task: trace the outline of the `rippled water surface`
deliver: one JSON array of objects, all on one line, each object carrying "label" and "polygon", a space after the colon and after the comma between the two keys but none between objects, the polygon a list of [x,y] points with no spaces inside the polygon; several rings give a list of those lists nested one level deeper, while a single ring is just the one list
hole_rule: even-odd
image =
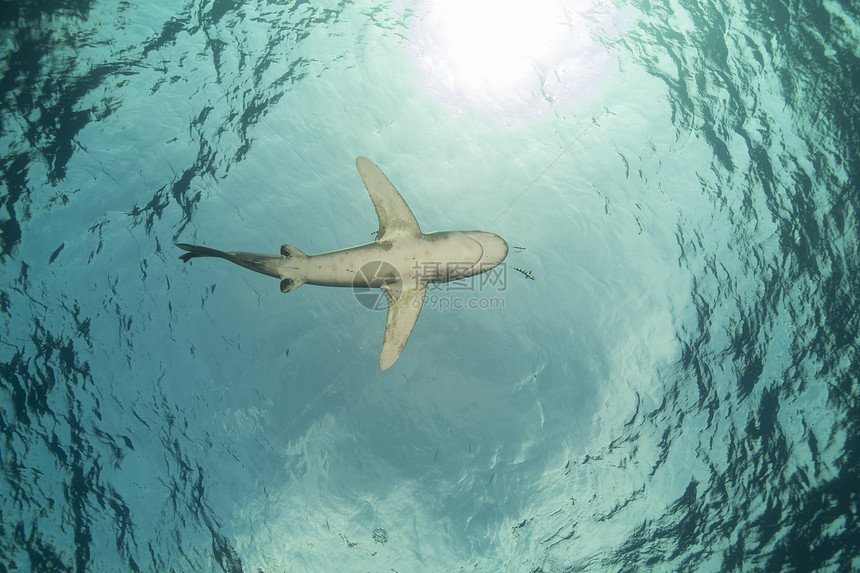
[{"label": "rippled water surface", "polygon": [[[14,3],[1,10],[0,205],[0,571],[561,571],[696,570],[833,571],[859,569],[860,397],[858,393],[858,203],[860,199],[860,13],[855,2],[612,2],[399,0],[394,2],[59,1]],[[377,366],[386,314],[363,308],[349,290],[310,286],[282,295],[276,281],[215,260],[179,261],[176,241],[275,254],[284,242],[312,254],[372,241],[378,221],[353,163],[359,154],[372,158],[400,190],[424,230],[485,229],[505,237],[512,248],[501,276],[466,289],[433,289],[402,358],[384,373]]]}]

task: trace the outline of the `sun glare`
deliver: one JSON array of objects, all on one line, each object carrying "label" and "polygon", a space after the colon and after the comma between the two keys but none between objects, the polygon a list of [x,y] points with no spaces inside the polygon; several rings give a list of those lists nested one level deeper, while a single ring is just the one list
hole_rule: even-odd
[{"label": "sun glare", "polygon": [[595,18],[587,19],[582,15],[594,8],[587,4],[563,0],[419,0],[414,27],[409,34],[409,49],[429,91],[455,108],[510,110],[515,107],[531,107],[540,102],[546,107],[593,71],[595,60],[609,60],[605,52],[591,37]]},{"label": "sun glare", "polygon": [[570,27],[556,8],[547,0],[524,2],[517,0],[488,0],[480,1],[436,0],[439,40],[449,59],[449,72],[455,81],[464,85],[491,90],[508,89],[532,73],[534,65],[552,55],[559,48]]}]

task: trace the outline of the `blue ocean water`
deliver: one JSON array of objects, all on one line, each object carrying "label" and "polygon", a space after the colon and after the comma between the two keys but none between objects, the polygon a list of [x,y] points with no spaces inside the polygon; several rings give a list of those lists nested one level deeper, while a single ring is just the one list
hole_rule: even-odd
[{"label": "blue ocean water", "polygon": [[[155,1],[21,0],[2,8],[0,211],[0,571],[624,571],[639,570],[842,571],[859,569],[860,397],[858,393],[858,203],[860,199],[860,8],[853,2],[514,1]],[[401,359],[385,373],[377,365],[386,315],[363,308],[349,290],[306,286],[284,296],[275,280],[214,260],[179,262],[176,241],[273,254],[286,242],[310,254],[370,242],[378,222],[353,162],[359,154],[372,158],[400,190],[425,231],[478,228],[498,233],[513,246],[502,278],[464,290],[433,291]]]}]

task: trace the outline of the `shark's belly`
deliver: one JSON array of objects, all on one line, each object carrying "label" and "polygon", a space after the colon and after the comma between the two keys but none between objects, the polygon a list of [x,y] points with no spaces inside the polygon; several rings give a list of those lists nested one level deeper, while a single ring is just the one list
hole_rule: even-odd
[{"label": "shark's belly", "polygon": [[481,257],[482,251],[480,244],[459,232],[456,236],[423,235],[419,237],[401,237],[391,242],[373,243],[308,257],[305,270],[306,283],[327,286],[363,286],[376,287],[401,281],[407,284],[413,284],[454,280],[467,273]]}]

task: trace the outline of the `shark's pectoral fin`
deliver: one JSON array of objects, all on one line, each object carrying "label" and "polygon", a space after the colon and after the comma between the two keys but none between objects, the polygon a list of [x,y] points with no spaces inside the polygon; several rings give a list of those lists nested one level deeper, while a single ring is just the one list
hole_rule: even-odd
[{"label": "shark's pectoral fin", "polygon": [[357,157],[356,166],[373,202],[379,221],[379,228],[376,238],[377,243],[389,240],[399,235],[406,235],[417,236],[421,234],[420,228],[414,215],[400,194],[378,167],[371,161],[364,157]]},{"label": "shark's pectoral fin", "polygon": [[385,371],[399,358],[409,338],[423,305],[426,289],[424,284],[404,286],[401,281],[390,285],[385,285],[381,288],[388,299],[389,303],[384,339],[379,362],[380,368]]}]

